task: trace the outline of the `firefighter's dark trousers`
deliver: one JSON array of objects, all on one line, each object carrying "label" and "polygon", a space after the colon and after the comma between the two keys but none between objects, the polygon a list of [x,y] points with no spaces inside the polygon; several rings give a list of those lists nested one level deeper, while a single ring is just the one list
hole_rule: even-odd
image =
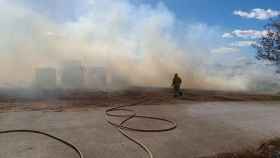
[{"label": "firefighter's dark trousers", "polygon": [[180,85],[174,85],[173,89],[174,87],[174,97],[182,96],[183,94],[180,88]]}]

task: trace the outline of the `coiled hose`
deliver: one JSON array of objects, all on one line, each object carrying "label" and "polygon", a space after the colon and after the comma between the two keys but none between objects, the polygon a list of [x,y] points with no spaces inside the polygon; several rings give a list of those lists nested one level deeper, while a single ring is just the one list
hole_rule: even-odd
[{"label": "coiled hose", "polygon": [[[148,154],[149,158],[153,158],[153,155],[151,151],[146,145],[142,143],[138,140],[128,135],[125,131],[126,130],[136,131],[141,132],[160,132],[169,131],[176,128],[176,123],[170,120],[169,120],[162,118],[147,116],[137,115],[135,111],[130,109],[125,109],[128,107],[136,106],[145,102],[147,101],[142,101],[137,103],[132,104],[119,106],[108,109],[105,111],[106,117],[107,122],[112,125],[118,128],[119,132],[127,138],[139,146]],[[147,129],[133,128],[125,125],[128,121],[133,119],[134,118],[138,118],[154,120],[158,120],[169,123],[170,125],[169,127],[160,129]],[[71,143],[70,142],[58,137],[41,131],[33,130],[6,130],[4,131],[0,131],[0,134],[15,133],[30,133],[47,136],[48,137],[58,141],[66,145],[72,149],[78,154],[79,158],[84,158],[82,153],[78,147]],[[124,120],[119,123],[115,123],[109,120],[109,117],[115,117],[124,118]],[[125,112],[129,112],[132,114],[115,114],[111,112],[119,112],[121,111]]]},{"label": "coiled hose", "polygon": [[[127,108],[128,107],[136,106],[146,102],[147,101],[142,101],[140,102],[128,105],[123,105],[115,107],[108,109],[105,111],[107,118],[108,119],[106,119],[108,123],[118,128],[119,132],[127,138],[139,146],[148,154],[149,158],[154,158],[152,153],[150,149],[144,144],[140,141],[128,135],[125,131],[126,130],[141,132],[160,132],[169,131],[174,129],[177,127],[176,123],[170,120],[162,118],[157,117],[145,116],[141,115],[137,115],[135,111]],[[164,128],[160,129],[149,129],[133,128],[126,125],[124,124],[126,123],[130,120],[134,119],[132,118],[139,118],[153,120],[157,120],[169,123],[170,124],[169,127]],[[115,117],[124,118],[124,120],[119,123],[115,123],[111,121],[110,121],[109,117]],[[112,112],[128,112],[131,114],[117,114]]]}]

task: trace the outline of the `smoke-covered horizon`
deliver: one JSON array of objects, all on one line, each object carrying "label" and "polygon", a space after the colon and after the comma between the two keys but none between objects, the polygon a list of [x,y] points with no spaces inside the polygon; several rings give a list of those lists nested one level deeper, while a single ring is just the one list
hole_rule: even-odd
[{"label": "smoke-covered horizon", "polygon": [[[118,75],[129,86],[154,86],[169,87],[174,73],[179,73],[183,80],[183,87],[202,89],[231,90],[255,90],[255,84],[259,84],[259,81],[264,82],[276,81],[272,69],[267,69],[255,63],[251,64],[241,62],[241,58],[250,62],[256,62],[237,53],[229,54],[214,53],[210,51],[216,45],[223,44],[216,39],[220,33],[221,28],[200,23],[184,22],[179,20],[162,2],[154,6],[143,3],[137,3],[127,0],[122,1],[116,0],[106,0],[82,1],[87,4],[86,9],[73,20],[60,21],[52,18],[45,13],[27,6],[25,0],[11,1],[1,0],[0,21],[1,26],[0,35],[0,47],[1,51],[0,56],[1,72],[0,85],[30,86],[34,79],[34,74],[37,68],[52,67],[61,70],[65,61],[81,61],[85,67],[105,67],[107,71]],[[221,66],[231,63],[231,67]]]}]

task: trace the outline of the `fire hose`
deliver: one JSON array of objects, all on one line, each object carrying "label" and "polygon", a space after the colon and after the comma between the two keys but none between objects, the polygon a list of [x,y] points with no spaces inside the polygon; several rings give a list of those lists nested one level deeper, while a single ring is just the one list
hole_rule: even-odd
[{"label": "fire hose", "polygon": [[0,131],[0,134],[15,133],[31,133],[41,135],[43,135],[58,141],[66,145],[72,149],[78,154],[79,158],[84,158],[82,153],[79,149],[78,147],[77,147],[73,144],[56,136],[54,136],[50,134],[40,131],[34,130],[7,130],[5,131]]},{"label": "fire hose", "polygon": [[[128,135],[125,131],[127,130],[141,132],[161,132],[168,131],[172,130],[176,128],[176,123],[170,120],[162,118],[156,117],[147,116],[139,115],[133,110],[126,108],[129,107],[136,106],[140,104],[146,102],[144,101],[136,103],[127,105],[123,105],[111,108],[106,110],[105,113],[106,117],[106,121],[110,124],[118,128],[119,132],[123,135],[128,139],[136,144],[144,150],[147,154],[149,158],[154,158],[152,153],[150,149],[144,144],[138,140]],[[133,128],[126,125],[128,121],[133,119],[134,118],[139,118],[152,120],[156,120],[166,122],[170,124],[169,127],[164,128],[160,129],[149,129]],[[70,142],[58,137],[41,131],[33,130],[6,130],[4,131],[0,131],[0,134],[15,133],[31,133],[46,136],[60,142],[65,145],[72,149],[78,154],[79,158],[84,158],[82,153],[78,147],[71,143]],[[119,123],[115,123],[113,122],[108,118],[113,117],[124,118],[124,120]],[[116,112],[128,112],[131,114],[116,114]]]},{"label": "fire hose", "polygon": [[[129,107],[136,106],[140,104],[145,102],[146,101],[141,101],[143,102],[140,102],[128,105],[123,105],[116,107],[111,108],[107,110],[106,109],[107,122],[112,125],[118,128],[119,132],[123,135],[128,139],[136,144],[140,147],[147,153],[149,158],[154,158],[152,153],[150,149],[144,144],[140,141],[128,135],[125,131],[127,130],[141,132],[160,132],[169,131],[174,129],[177,127],[176,123],[170,120],[162,118],[157,117],[145,116],[141,115],[137,115],[137,114],[134,110],[128,109],[126,108]],[[128,121],[133,119],[134,118],[139,118],[153,120],[157,120],[169,123],[170,124],[169,127],[164,128],[160,129],[149,129],[133,128],[126,125],[125,125]],[[110,121],[108,117],[115,117],[124,118],[124,120],[119,123],[115,123],[111,121]],[[124,112],[128,112],[131,114],[117,114],[111,112],[120,112],[120,111]]]}]

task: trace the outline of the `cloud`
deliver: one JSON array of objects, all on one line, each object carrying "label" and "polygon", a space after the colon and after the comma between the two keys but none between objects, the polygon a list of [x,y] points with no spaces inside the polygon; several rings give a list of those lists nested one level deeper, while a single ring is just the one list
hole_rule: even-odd
[{"label": "cloud", "polygon": [[251,41],[245,40],[247,41],[237,41],[230,44],[231,46],[236,47],[246,47],[254,45],[252,44],[256,44],[256,42],[255,41]]},{"label": "cloud", "polygon": [[240,10],[236,10],[232,13],[235,15],[237,15],[244,18],[251,19],[266,20],[280,15],[280,11],[269,9],[265,10],[265,9],[256,8],[254,9],[253,9],[249,12],[244,11]]},{"label": "cloud", "polygon": [[221,36],[224,38],[230,38],[235,37],[231,34],[233,33],[225,33]]},{"label": "cloud", "polygon": [[210,51],[213,53],[223,54],[230,53],[235,53],[240,52],[240,49],[235,47],[221,47],[213,49]]},{"label": "cloud", "polygon": [[229,33],[225,33],[221,36],[224,38],[231,38],[235,37],[247,39],[254,39],[259,38],[266,35],[267,33],[267,31],[265,30],[259,31],[261,30],[255,30],[251,29],[247,30],[242,30],[236,29],[238,30],[235,30]]},{"label": "cloud", "polygon": [[45,36],[51,38],[65,38],[63,37],[65,36],[58,33],[49,31],[45,33]]}]

